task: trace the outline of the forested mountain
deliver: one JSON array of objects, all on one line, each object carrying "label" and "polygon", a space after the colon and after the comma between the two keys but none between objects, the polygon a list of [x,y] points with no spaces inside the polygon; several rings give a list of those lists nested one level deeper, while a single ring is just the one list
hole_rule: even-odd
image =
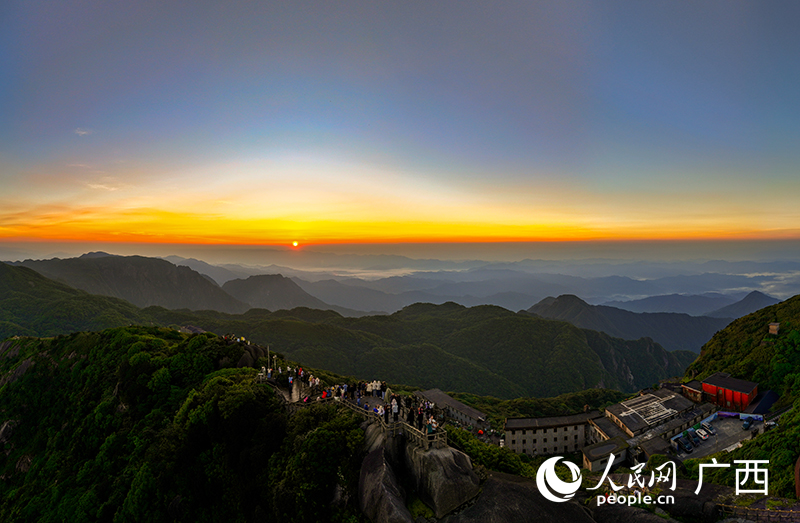
[{"label": "forested mountain", "polygon": [[293,309],[299,307],[304,307],[325,310],[334,310],[344,315],[351,316],[359,316],[367,313],[336,306],[332,306],[309,294],[297,285],[294,281],[279,274],[249,276],[245,279],[235,279],[227,281],[221,288],[235,298],[256,308],[261,308],[270,310]]},{"label": "forested mountain", "polygon": [[[733,377],[758,383],[759,391],[772,390],[781,396],[774,409],[793,406],[792,410],[782,415],[777,428],[744,443],[742,448],[720,455],[724,462],[731,463],[735,460],[768,459],[770,468],[769,489],[772,495],[795,497],[794,466],[800,451],[800,294],[782,302],[762,309],[734,321],[714,336],[702,349],[700,357],[687,368],[685,380],[696,379],[701,380],[717,372],[727,372]],[[733,484],[735,480],[733,470],[721,469],[709,475],[709,480],[724,484]],[[780,323],[778,335],[769,334],[769,323]]]},{"label": "forested mountain", "polygon": [[[727,327],[712,337],[703,347],[700,355],[696,361],[687,368],[686,375],[702,379],[713,373],[722,371],[731,373],[735,377],[757,382],[776,391],[792,389],[793,383],[785,382],[787,375],[800,371],[800,343],[797,354],[791,347],[800,339],[800,294],[783,302],[762,309],[734,321]],[[769,335],[769,323],[780,323],[779,336]],[[800,381],[798,381],[798,392],[800,392]]]},{"label": "forested mountain", "polygon": [[[87,521],[176,522],[192,523],[228,521],[361,522],[357,490],[364,438],[358,417],[334,407],[309,407],[290,418],[270,385],[254,383],[255,369],[235,367],[246,347],[206,334],[187,336],[170,329],[127,327],[95,333],[79,333],[48,339],[25,338],[0,343],[0,441],[5,449],[0,455],[0,522]],[[337,492],[341,501],[332,503]]]},{"label": "forested mountain", "polygon": [[368,379],[379,379],[423,387],[435,387],[507,398],[523,396],[549,396],[598,386],[633,391],[650,385],[662,378],[682,374],[686,364],[685,354],[671,354],[649,339],[629,341],[577,328],[565,322],[546,320],[492,306],[466,307],[452,303],[440,305],[415,304],[391,315],[344,318],[334,313],[304,309],[272,313],[254,310],[244,315],[221,315],[208,312],[194,314],[151,308],[144,310],[160,324],[182,324],[188,322],[214,332],[238,332],[262,344],[267,344],[308,365]]},{"label": "forested mountain", "polygon": [[721,308],[706,313],[706,316],[721,318],[739,318],[758,310],[780,302],[780,300],[757,291],[753,291],[739,301]]},{"label": "forested mountain", "polygon": [[128,302],[112,297],[92,295],[47,278],[32,269],[0,263],[0,340],[10,336],[20,335],[27,336],[47,336],[85,330],[99,330],[123,325],[149,323],[151,319],[139,309]]},{"label": "forested mountain", "polygon": [[27,260],[14,264],[30,268],[49,278],[63,282],[72,287],[94,294],[120,298],[140,307],[156,305],[172,309],[188,308],[194,310],[208,309],[233,313],[246,311],[250,306],[226,293],[214,282],[188,267],[175,265],[165,260],[138,256],[85,255],[78,258],[41,260]]},{"label": "forested mountain", "polygon": [[[134,323],[177,326],[190,324],[215,333],[236,333],[273,348],[309,365],[359,377],[508,398],[523,396],[548,396],[596,387],[633,391],[650,385],[662,378],[680,375],[688,362],[683,355],[666,352],[661,346],[647,339],[631,341],[577,328],[564,322],[547,320],[493,306],[466,307],[452,303],[440,305],[415,304],[392,315],[346,318],[335,312],[304,308],[271,312],[263,309],[251,309],[246,314],[235,315],[212,311],[168,310],[159,306],[140,309],[119,300],[89,295],[49,280],[25,268],[4,265],[9,289],[24,289],[32,285],[19,274],[36,279],[42,287],[35,304],[11,302],[5,311],[7,334],[65,334],[81,328],[97,328]],[[50,310],[47,330],[40,329],[37,313]],[[8,290],[0,299],[20,299],[19,290]],[[77,305],[62,301],[64,293],[86,302]],[[83,323],[74,322],[75,311],[84,311]],[[27,305],[33,308],[25,321],[21,313]]]},{"label": "forested mountain", "polygon": [[590,305],[576,296],[570,295],[562,295],[557,298],[549,297],[528,309],[528,312],[544,318],[563,320],[583,328],[604,332],[612,336],[628,339],[651,338],[670,351],[679,350],[687,350],[697,353],[702,345],[710,339],[712,335],[732,321],[730,318],[693,317],[686,314],[668,313],[636,313],[612,307]]}]

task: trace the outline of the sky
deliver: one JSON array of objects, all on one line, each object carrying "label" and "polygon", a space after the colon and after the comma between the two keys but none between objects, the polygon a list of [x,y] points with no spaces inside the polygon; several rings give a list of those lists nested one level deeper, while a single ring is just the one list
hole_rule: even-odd
[{"label": "sky", "polygon": [[277,245],[452,244],[535,242],[778,240],[795,244],[800,237],[800,31],[798,2],[568,2],[376,1],[310,2],[126,2],[68,1],[0,3],[0,243]]}]

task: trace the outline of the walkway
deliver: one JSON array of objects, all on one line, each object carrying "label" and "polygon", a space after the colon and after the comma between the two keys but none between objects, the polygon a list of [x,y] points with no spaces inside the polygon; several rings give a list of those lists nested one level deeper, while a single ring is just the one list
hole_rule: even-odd
[{"label": "walkway", "polygon": [[327,404],[331,403],[347,408],[363,417],[372,423],[379,423],[384,434],[392,436],[404,434],[413,444],[426,450],[432,447],[437,448],[447,447],[447,432],[443,429],[438,429],[434,434],[427,434],[403,421],[387,422],[372,410],[368,410],[355,404],[349,400],[331,397],[310,399],[306,403],[299,399],[311,393],[311,389],[305,386],[299,381],[294,381],[291,392],[286,390],[278,384],[274,378],[264,379],[257,377],[257,381],[270,384],[279,394],[284,401],[289,415],[292,415],[302,408],[312,405]]}]

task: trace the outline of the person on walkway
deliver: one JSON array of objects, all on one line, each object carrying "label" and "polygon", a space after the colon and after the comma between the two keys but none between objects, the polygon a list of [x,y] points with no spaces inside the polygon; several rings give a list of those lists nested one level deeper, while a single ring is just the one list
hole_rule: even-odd
[{"label": "person on walkway", "polygon": [[391,406],[393,417],[394,422],[398,422],[398,415],[399,411],[397,399],[393,398],[391,402]]}]

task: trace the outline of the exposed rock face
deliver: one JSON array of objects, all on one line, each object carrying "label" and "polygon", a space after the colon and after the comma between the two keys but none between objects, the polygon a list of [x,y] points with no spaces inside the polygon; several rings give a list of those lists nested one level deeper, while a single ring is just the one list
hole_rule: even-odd
[{"label": "exposed rock face", "polygon": [[[13,345],[12,341],[8,340],[7,341],[1,342],[0,343],[0,355],[4,355],[5,352]],[[6,357],[10,357],[10,355],[6,355]]]},{"label": "exposed rock face", "polygon": [[16,465],[16,470],[24,473],[29,470],[32,463],[32,456],[28,455],[24,455],[20,457]]},{"label": "exposed rock face", "polygon": [[533,480],[506,474],[493,472],[484,484],[481,494],[475,503],[458,514],[451,516],[444,520],[445,523],[500,523],[530,521],[539,521],[551,523],[595,523],[585,508],[574,502],[557,503],[546,500],[538,491]]},{"label": "exposed rock face", "polygon": [[254,345],[246,345],[244,349],[243,353],[237,365],[238,368],[247,367],[256,367],[256,364],[259,358],[266,357],[266,351],[262,347]]},{"label": "exposed rock face", "polygon": [[437,518],[441,518],[477,495],[479,491],[479,480],[473,470],[470,458],[465,454],[452,448],[435,449],[425,450],[411,445],[407,445],[405,457],[405,464],[412,481],[416,484],[416,488],[420,498],[435,512]]},{"label": "exposed rock face", "polygon": [[0,427],[0,445],[3,445],[9,441],[14,430],[20,421],[16,420],[6,420]]},{"label": "exposed rock face", "polygon": [[0,378],[0,388],[6,384],[12,384],[22,376],[34,363],[31,358],[27,358],[20,363],[16,368]]},{"label": "exposed rock face", "polygon": [[399,485],[382,447],[369,453],[362,463],[359,484],[359,499],[362,512],[374,523],[413,523],[413,519],[405,504],[405,497]]},{"label": "exposed rock face", "polygon": [[365,442],[364,447],[368,454],[386,445],[386,438],[379,424],[367,422],[362,423],[362,427],[365,432]]},{"label": "exposed rock face", "polygon": [[247,350],[242,355],[237,365],[238,368],[248,367],[252,367],[255,363],[251,355]]}]

